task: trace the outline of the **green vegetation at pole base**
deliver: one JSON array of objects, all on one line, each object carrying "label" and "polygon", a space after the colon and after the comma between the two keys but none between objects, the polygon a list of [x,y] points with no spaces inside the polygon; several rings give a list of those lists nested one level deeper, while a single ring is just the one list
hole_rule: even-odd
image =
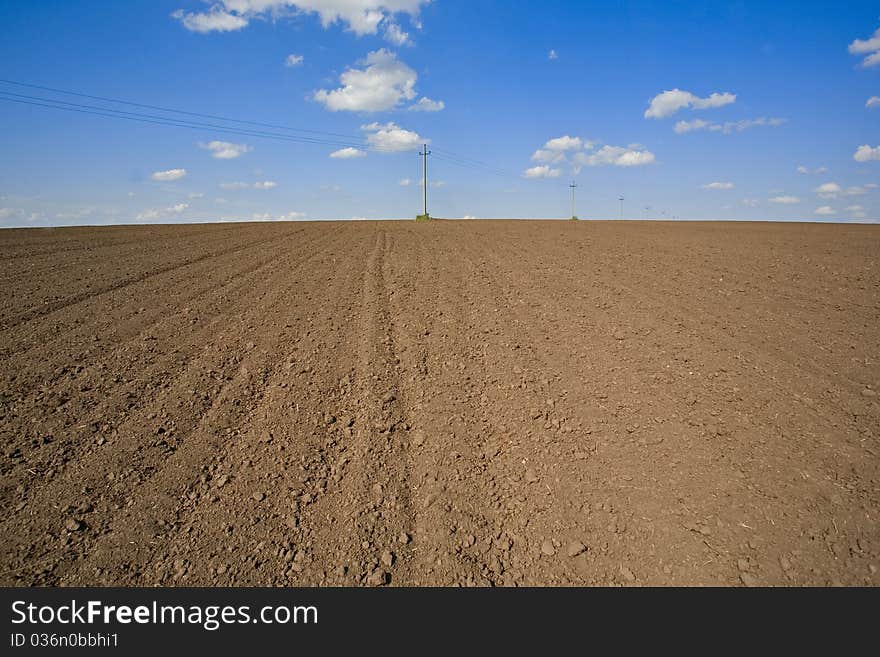
[{"label": "green vegetation at pole base", "polygon": [[430,215],[428,214],[421,214],[416,217],[416,221],[430,221],[431,219]]},{"label": "green vegetation at pole base", "polygon": [[572,221],[576,221],[580,219],[576,216],[572,216],[570,220]]}]

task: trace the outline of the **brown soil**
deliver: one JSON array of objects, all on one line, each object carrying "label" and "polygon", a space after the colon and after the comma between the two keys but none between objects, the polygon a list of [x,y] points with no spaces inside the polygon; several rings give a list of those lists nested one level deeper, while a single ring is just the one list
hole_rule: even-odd
[{"label": "brown soil", "polygon": [[736,585],[877,585],[880,565],[880,227],[852,225],[439,221],[87,228],[0,231],[3,294],[0,299],[1,585],[555,585],[559,584]]}]

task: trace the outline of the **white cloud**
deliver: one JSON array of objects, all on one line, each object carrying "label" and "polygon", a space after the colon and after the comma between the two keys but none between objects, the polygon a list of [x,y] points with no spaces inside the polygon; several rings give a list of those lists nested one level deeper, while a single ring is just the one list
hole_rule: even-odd
[{"label": "white cloud", "polygon": [[543,148],[552,151],[560,151],[577,150],[581,148],[583,144],[582,140],[578,137],[571,137],[567,135],[551,139],[546,142]]},{"label": "white cloud", "polygon": [[295,67],[299,66],[303,63],[304,59],[304,55],[293,54],[289,54],[286,59],[284,63],[286,67]]},{"label": "white cloud", "polygon": [[867,55],[862,61],[862,67],[871,67],[880,64],[880,28],[878,28],[868,40],[855,39],[847,48],[851,54]]},{"label": "white cloud", "polygon": [[415,71],[398,59],[395,54],[383,48],[369,53],[365,59],[359,62],[364,68],[350,68],[341,74],[339,79],[342,86],[333,90],[322,89],[315,92],[313,98],[331,111],[352,111],[375,112],[393,109],[406,100],[413,100],[416,96],[415,85],[418,76]]},{"label": "white cloud", "polygon": [[170,207],[149,209],[145,210],[136,216],[137,220],[142,221],[150,221],[183,213],[190,206],[184,202]]},{"label": "white cloud", "polygon": [[172,13],[172,17],[180,20],[184,27],[191,31],[200,33],[236,31],[246,27],[249,21],[245,18],[227,11],[220,5],[213,5],[209,11],[201,13],[187,13],[182,10],[178,10]]},{"label": "white cloud", "polygon": [[880,96],[871,96],[866,102],[866,108],[872,109],[880,107]]},{"label": "white cloud", "polygon": [[87,207],[76,210],[56,213],[55,219],[68,220],[74,219],[75,220],[84,219],[95,214],[98,208],[93,207]]},{"label": "white cloud", "polygon": [[394,45],[399,47],[412,45],[412,43],[407,32],[403,31],[397,23],[393,21],[386,21],[385,25],[384,34],[385,40]]},{"label": "white cloud", "polygon": [[551,49],[548,54],[548,59],[551,60],[556,60],[558,59],[558,55],[555,49]]},{"label": "white cloud", "polygon": [[578,137],[572,137],[568,135],[559,137],[548,140],[542,147],[534,152],[531,158],[534,161],[552,164],[566,161],[566,155],[568,151],[576,151],[585,148],[589,149],[593,147],[593,143],[582,139]]},{"label": "white cloud", "polygon": [[828,206],[823,206],[818,208],[813,212],[817,215],[824,216],[828,216],[835,215],[836,211],[832,207]]},{"label": "white cloud", "polygon": [[399,185],[405,187],[410,186],[412,182],[410,178],[404,178],[399,181]]},{"label": "white cloud", "polygon": [[735,187],[734,183],[728,182],[714,182],[702,185],[702,189],[715,190],[729,190]]},{"label": "white cloud", "polygon": [[703,129],[708,129],[714,123],[700,119],[696,119],[691,121],[680,121],[676,123],[673,129],[677,134],[682,134]]},{"label": "white cloud", "polygon": [[735,132],[741,132],[750,128],[763,126],[770,127],[779,127],[785,123],[787,119],[779,118],[758,117],[760,118],[720,123],[698,119],[691,121],[680,121],[675,124],[673,131],[679,134],[703,130],[728,134]]},{"label": "white cloud", "polygon": [[862,219],[867,217],[864,206],[859,205],[851,205],[846,208],[846,211],[851,214],[852,217]]},{"label": "white cloud", "polygon": [[220,186],[222,189],[229,190],[239,190],[246,189],[250,188],[250,184],[245,182],[231,182],[227,183],[221,183]]},{"label": "white cloud", "polygon": [[257,222],[282,221],[295,221],[300,220],[306,217],[306,214],[301,212],[287,212],[289,213],[278,215],[273,215],[269,213],[256,213],[252,214],[250,220]]},{"label": "white cloud", "polygon": [[421,136],[416,132],[404,129],[392,122],[384,124],[374,123],[361,126],[361,130],[367,132],[367,141],[374,150],[386,152],[403,152],[417,149],[421,145],[431,141]]},{"label": "white cloud", "polygon": [[868,145],[860,145],[857,149],[853,156],[853,159],[859,162],[864,162],[880,160],[880,146],[872,147]]},{"label": "white cloud", "polygon": [[227,142],[214,140],[207,143],[200,143],[199,146],[204,149],[211,151],[212,157],[216,159],[233,159],[237,158],[244,153],[250,152],[253,148],[246,144],[238,144]]},{"label": "white cloud", "polygon": [[415,103],[407,108],[411,111],[435,112],[443,110],[446,104],[442,101],[433,100],[426,97],[422,97]]},{"label": "white cloud", "polygon": [[392,17],[400,13],[408,14],[416,26],[420,7],[431,0],[219,0],[208,11],[201,13],[186,13],[180,9],[171,15],[181,21],[186,28],[196,32],[229,31],[242,29],[254,18],[274,18],[293,13],[312,13],[317,14],[324,29],[338,22],[357,35],[376,34],[383,23],[387,39],[390,25],[396,24]]},{"label": "white cloud", "polygon": [[653,118],[658,119],[667,117],[684,108],[699,110],[721,107],[735,102],[737,95],[727,92],[711,94],[707,97],[701,98],[692,93],[685,91],[677,89],[664,91],[653,98],[644,114],[645,118]]},{"label": "white cloud", "polygon": [[43,214],[39,212],[29,212],[21,208],[13,208],[5,207],[0,209],[0,220],[24,220],[31,223],[35,222],[43,218]]},{"label": "white cloud", "polygon": [[857,196],[864,195],[868,193],[868,188],[865,186],[850,186],[843,191],[843,195],[848,196]]},{"label": "white cloud", "polygon": [[821,185],[814,190],[819,197],[825,199],[832,199],[837,197],[841,193],[842,189],[839,184],[831,182],[832,183],[825,183]]},{"label": "white cloud", "polygon": [[353,147],[345,147],[347,148],[340,149],[330,153],[329,157],[335,159],[352,159],[365,157],[368,154],[364,151]]},{"label": "white cloud", "polygon": [[187,195],[189,199],[193,200],[202,198],[205,196],[204,193],[194,192],[192,192]]},{"label": "white cloud", "polygon": [[575,155],[575,163],[591,166],[613,165],[626,167],[647,165],[655,162],[655,155],[637,144],[633,144],[628,147],[605,145],[593,154],[580,152]]},{"label": "white cloud", "polygon": [[251,184],[246,182],[237,181],[233,182],[221,183],[220,187],[225,190],[242,190],[246,189],[265,190],[273,189],[277,186],[277,182],[273,181],[258,181]]},{"label": "white cloud", "polygon": [[556,151],[545,149],[539,149],[533,153],[531,159],[534,161],[550,163],[558,163],[566,160],[566,155],[564,151]]},{"label": "white cloud", "polygon": [[158,171],[151,174],[152,180],[162,182],[175,181],[184,178],[187,174],[186,169],[173,169],[162,171]]},{"label": "white cloud", "polygon": [[769,202],[776,204],[781,204],[785,205],[790,204],[797,204],[801,202],[800,198],[794,196],[788,195],[781,195],[769,199]]},{"label": "white cloud", "polygon": [[760,206],[760,201],[757,199],[744,199],[740,202],[744,205],[748,207],[756,207]]},{"label": "white cloud", "polygon": [[811,170],[805,166],[801,165],[796,168],[798,173],[807,175],[812,174],[822,175],[828,172],[827,167],[819,167],[813,170]]},{"label": "white cloud", "polygon": [[540,165],[542,166],[537,166],[527,169],[523,173],[524,178],[555,178],[561,176],[561,170],[552,168],[547,165]]}]

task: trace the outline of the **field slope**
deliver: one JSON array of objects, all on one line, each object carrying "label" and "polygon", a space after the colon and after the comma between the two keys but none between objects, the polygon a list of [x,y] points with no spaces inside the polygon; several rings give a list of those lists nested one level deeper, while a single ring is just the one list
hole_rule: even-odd
[{"label": "field slope", "polygon": [[0,432],[3,450],[0,460],[0,585],[512,585],[565,584],[874,585],[880,581],[880,226],[845,225],[600,222],[439,221],[304,223],[15,230],[0,231]]}]

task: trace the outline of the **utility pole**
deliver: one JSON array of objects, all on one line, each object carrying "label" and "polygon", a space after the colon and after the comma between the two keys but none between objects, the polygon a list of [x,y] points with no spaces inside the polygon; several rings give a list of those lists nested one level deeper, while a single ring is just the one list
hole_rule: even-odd
[{"label": "utility pole", "polygon": [[624,197],[625,196],[621,195],[619,196],[620,208],[619,218],[622,222],[623,216],[623,207]]},{"label": "utility pole", "polygon": [[577,188],[577,184],[573,181],[569,186],[571,189],[571,220],[577,220],[577,216],[575,214],[575,189]]},{"label": "utility pole", "polygon": [[427,144],[423,144],[423,149],[419,153],[423,160],[423,175],[422,179],[423,185],[423,214],[417,217],[418,220],[429,220],[430,218],[427,208],[427,189],[428,185],[427,174],[427,156],[432,153],[427,148]]}]

